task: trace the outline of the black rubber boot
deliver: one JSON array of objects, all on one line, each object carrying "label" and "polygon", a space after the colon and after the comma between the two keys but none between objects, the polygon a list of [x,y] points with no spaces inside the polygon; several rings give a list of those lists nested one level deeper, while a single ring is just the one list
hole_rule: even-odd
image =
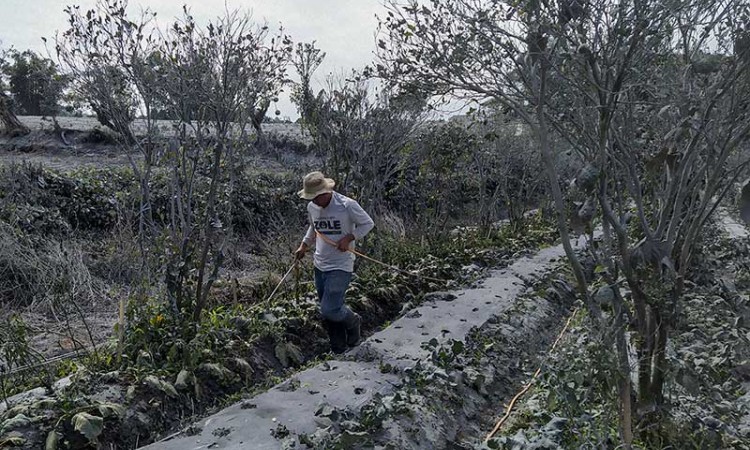
[{"label": "black rubber boot", "polygon": [[343,322],[345,324],[347,337],[346,342],[348,346],[353,347],[359,344],[361,337],[361,316],[354,312],[350,310],[349,311]]},{"label": "black rubber boot", "polygon": [[329,336],[331,351],[336,354],[341,354],[347,350],[346,326],[341,322],[335,322],[323,319],[323,324]]}]

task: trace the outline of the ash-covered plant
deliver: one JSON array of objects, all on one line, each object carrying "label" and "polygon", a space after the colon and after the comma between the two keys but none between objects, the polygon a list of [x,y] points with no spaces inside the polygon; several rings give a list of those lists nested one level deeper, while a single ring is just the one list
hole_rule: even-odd
[{"label": "ash-covered plant", "polygon": [[[700,232],[733,183],[745,175],[750,160],[737,160],[750,133],[747,27],[750,16],[746,2],[736,1],[666,3],[654,1],[533,2],[520,4],[498,0],[471,2],[434,0],[426,4],[393,0],[383,21],[379,49],[382,75],[434,94],[452,93],[479,100],[491,99],[521,119],[536,137],[556,208],[559,231],[583,298],[603,333],[616,343],[621,405],[621,439],[630,448],[638,421],[647,426],[665,407],[663,392],[666,368],[665,350]],[[598,218],[603,223],[604,242],[595,253],[615,292],[615,322],[606,322],[589,292],[584,270],[569,241],[569,215],[586,224]],[[554,133],[566,139],[584,168],[576,179],[574,192],[565,198],[555,164],[557,149],[551,144]],[[637,391],[631,384],[625,332],[628,317],[632,317],[639,365]],[[646,285],[658,282],[667,287],[667,295],[649,292]],[[630,295],[625,299],[621,286],[627,286]]]},{"label": "ash-covered plant", "polygon": [[45,359],[43,355],[32,347],[29,341],[29,328],[20,316],[16,315],[0,318],[0,399],[6,403],[6,408],[13,406],[8,403],[9,391],[14,387],[11,381],[20,379],[22,383],[29,375],[29,371],[21,369],[32,368],[32,373],[38,373],[41,377],[42,384],[49,389],[53,383],[52,375],[44,365]]},{"label": "ash-covered plant", "polygon": [[64,245],[58,242],[46,241],[35,242],[23,234],[0,222],[0,278],[0,302],[9,307],[26,307],[48,313],[55,303],[63,300],[73,302],[77,305],[89,304],[98,298],[98,287],[84,263],[81,249],[74,245]]},{"label": "ash-covered plant", "polygon": [[281,28],[277,35],[271,35],[268,25],[254,25],[249,15],[234,11],[200,27],[186,9],[183,19],[174,23],[164,35],[160,54],[154,57],[163,105],[175,116],[175,137],[169,144],[164,160],[170,175],[169,223],[162,242],[168,254],[165,271],[167,290],[173,312],[179,316],[185,315],[197,322],[206,305],[211,287],[218,277],[232,233],[235,214],[234,193],[243,164],[243,149],[248,142],[247,128],[255,118],[281,90],[291,49],[291,42]]},{"label": "ash-covered plant", "polygon": [[401,92],[385,86],[376,89],[371,82],[371,74],[366,70],[360,72],[354,71],[347,76],[328,76],[326,87],[316,95],[311,90],[310,81],[313,74],[323,61],[325,54],[313,44],[298,44],[292,61],[302,82],[296,88],[292,97],[302,117],[302,123],[311,135],[316,148],[325,158],[325,171],[337,180],[338,189],[355,196],[363,204],[376,211],[385,207],[384,201],[395,186],[405,165],[415,165],[415,157],[409,149],[409,140],[426,117],[424,100],[407,92]]}]

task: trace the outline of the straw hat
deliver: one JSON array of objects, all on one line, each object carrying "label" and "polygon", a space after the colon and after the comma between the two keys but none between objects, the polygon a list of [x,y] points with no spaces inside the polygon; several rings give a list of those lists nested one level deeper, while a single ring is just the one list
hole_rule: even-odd
[{"label": "straw hat", "polygon": [[319,170],[308,174],[303,177],[303,189],[298,192],[299,197],[303,199],[311,200],[321,194],[332,192],[336,182],[330,178],[326,178]]}]

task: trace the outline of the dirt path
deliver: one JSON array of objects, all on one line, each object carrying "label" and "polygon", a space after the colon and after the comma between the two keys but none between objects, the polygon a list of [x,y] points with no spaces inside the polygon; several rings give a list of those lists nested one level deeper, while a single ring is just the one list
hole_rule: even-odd
[{"label": "dirt path", "polygon": [[[439,347],[468,341],[471,332],[489,324],[495,332],[504,332],[497,319],[514,307],[516,299],[530,292],[531,286],[552,270],[564,255],[562,245],[543,249],[532,257],[522,259],[505,269],[495,271],[479,288],[430,295],[424,303],[392,323],[388,328],[372,336],[342,358],[326,362],[304,371],[252,399],[231,406],[195,424],[180,436],[144,447],[148,449],[178,450],[211,448],[224,449],[271,449],[286,448],[293,441],[331,427],[332,421],[327,411],[357,411],[376,400],[393,394],[415,370],[429,364]],[[533,317],[554,315],[553,308],[539,307],[537,312],[525,311],[518,318],[525,337],[533,342],[533,334],[544,335],[546,330],[537,328],[543,321],[535,322]],[[448,425],[433,417],[430,423],[437,428],[445,426],[446,430],[430,433],[428,447],[442,448],[456,432]],[[399,448],[411,447],[406,439]],[[560,317],[548,317],[553,321],[558,322]]]},{"label": "dirt path", "polygon": [[731,239],[747,239],[750,235],[747,227],[735,219],[732,214],[724,208],[720,208],[718,211],[721,225]]}]

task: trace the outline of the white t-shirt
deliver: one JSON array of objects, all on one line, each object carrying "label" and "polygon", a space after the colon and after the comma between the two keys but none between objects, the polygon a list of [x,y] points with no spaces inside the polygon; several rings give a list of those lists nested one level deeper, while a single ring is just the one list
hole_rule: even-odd
[{"label": "white t-shirt", "polygon": [[[303,240],[308,246],[316,245],[313,259],[315,267],[322,271],[341,270],[353,273],[355,256],[352,252],[341,252],[334,246],[322,239],[316,239],[316,231],[326,236],[330,241],[337,242],[343,237],[349,234],[354,235],[355,241],[362,239],[375,225],[371,218],[355,200],[338,193],[334,191],[330,202],[324,209],[311,202],[307,206],[310,222],[310,226]],[[349,248],[354,249],[356,244],[352,242]]]}]

